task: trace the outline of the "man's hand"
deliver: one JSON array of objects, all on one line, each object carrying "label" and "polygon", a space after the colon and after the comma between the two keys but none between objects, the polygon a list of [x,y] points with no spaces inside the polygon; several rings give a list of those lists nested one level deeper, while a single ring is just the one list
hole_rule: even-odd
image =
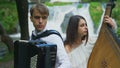
[{"label": "man's hand", "polygon": [[112,18],[107,15],[105,15],[103,20],[105,24],[106,23],[108,24],[114,29],[115,28],[115,24],[112,19]]}]

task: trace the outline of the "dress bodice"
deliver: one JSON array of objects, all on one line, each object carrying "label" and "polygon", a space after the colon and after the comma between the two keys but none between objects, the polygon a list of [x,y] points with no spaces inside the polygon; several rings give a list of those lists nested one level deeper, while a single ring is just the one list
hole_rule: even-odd
[{"label": "dress bodice", "polygon": [[80,45],[76,48],[71,51],[68,55],[69,55],[69,58],[72,64],[72,68],[87,68],[87,65],[89,57],[94,46],[94,44],[96,40],[91,40],[89,39],[87,44],[85,46],[85,43],[84,43]]}]

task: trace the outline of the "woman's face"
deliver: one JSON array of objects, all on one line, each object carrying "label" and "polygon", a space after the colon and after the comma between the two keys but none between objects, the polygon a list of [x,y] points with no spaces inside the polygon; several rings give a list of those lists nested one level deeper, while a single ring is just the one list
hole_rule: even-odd
[{"label": "woman's face", "polygon": [[86,21],[84,19],[80,19],[78,26],[78,32],[79,34],[78,35],[82,36],[82,37],[86,35],[87,35],[88,30]]}]

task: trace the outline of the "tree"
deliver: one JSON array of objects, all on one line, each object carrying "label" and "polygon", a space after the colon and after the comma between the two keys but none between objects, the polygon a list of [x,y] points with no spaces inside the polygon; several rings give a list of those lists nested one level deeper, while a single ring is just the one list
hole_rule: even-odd
[{"label": "tree", "polygon": [[8,36],[5,30],[1,24],[0,25],[0,31],[1,41],[6,44],[10,53],[13,52],[14,48],[14,46],[13,39]]},{"label": "tree", "polygon": [[17,9],[18,13],[19,21],[21,36],[21,40],[28,40],[29,38],[28,24],[28,4],[27,0],[16,0]]}]

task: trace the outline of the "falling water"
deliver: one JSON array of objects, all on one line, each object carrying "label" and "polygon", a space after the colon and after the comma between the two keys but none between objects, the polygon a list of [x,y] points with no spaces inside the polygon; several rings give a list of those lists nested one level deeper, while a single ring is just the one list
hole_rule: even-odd
[{"label": "falling water", "polygon": [[60,26],[62,23],[64,19],[66,14],[70,12],[71,12],[75,15],[79,15],[84,16],[87,22],[88,26],[89,35],[91,36],[95,35],[94,32],[93,23],[89,13],[89,9],[88,11],[89,7],[89,4],[83,4],[83,7],[79,9],[77,8],[76,4],[72,4],[72,5],[61,6],[49,7],[50,13],[54,12],[53,13],[55,14],[50,14],[50,17],[52,17],[48,22],[47,28],[48,27],[50,29],[54,29],[58,30],[65,38],[65,34],[62,32],[62,28]]},{"label": "falling water", "polygon": [[[61,25],[65,18],[65,15],[69,13],[70,12],[71,12],[75,15],[80,15],[84,16],[87,22],[88,26],[89,35],[96,35],[94,34],[93,23],[89,14],[89,9],[88,11],[89,7],[89,4],[83,4],[82,3],[83,7],[78,9],[77,6],[79,3],[74,3],[70,5],[60,6],[58,6],[48,7],[50,14],[48,20],[47,27],[46,28],[50,29],[54,29],[60,32],[65,39],[65,33],[62,32],[62,30]],[[30,14],[28,11],[28,19],[29,29],[29,33],[30,37],[33,29],[34,31],[34,28],[32,23],[30,19]],[[12,36],[16,37],[20,37],[20,33],[13,35],[10,36],[14,37]]]},{"label": "falling water", "polygon": [[66,14],[74,10],[75,8],[75,7],[71,5],[67,5],[65,6],[61,6],[49,7],[50,12],[54,12],[53,17],[52,14],[50,14],[50,18],[52,16],[52,19],[50,20],[48,20],[47,28],[50,29],[54,29],[58,31],[63,35],[61,36],[65,36],[66,35],[62,32],[62,28],[60,26],[62,23],[65,17],[65,13]]}]

